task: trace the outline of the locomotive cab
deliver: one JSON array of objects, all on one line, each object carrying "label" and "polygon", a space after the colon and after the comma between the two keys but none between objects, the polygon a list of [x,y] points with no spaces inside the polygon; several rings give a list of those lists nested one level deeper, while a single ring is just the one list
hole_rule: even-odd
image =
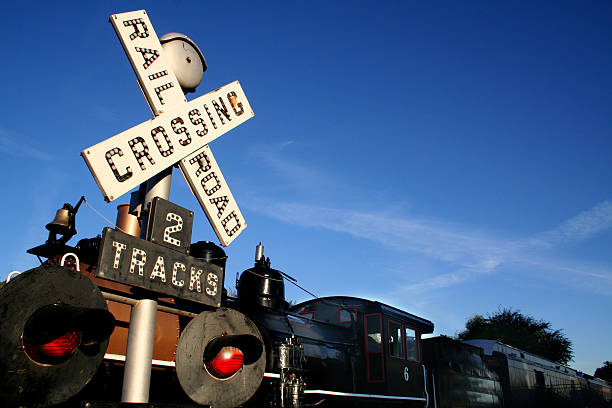
[{"label": "locomotive cab", "polygon": [[[316,299],[295,305],[290,311],[311,320],[311,324],[330,324],[351,329],[354,354],[346,357],[352,368],[352,378],[342,378],[328,374],[323,370],[317,372],[316,376],[311,376],[311,383],[307,385],[306,394],[333,395],[332,391],[342,391],[347,399],[356,396],[369,399],[372,404],[381,404],[385,406],[424,406],[428,400],[425,384],[425,372],[420,356],[420,335],[433,332],[433,323],[427,320],[379,302],[353,297],[336,296]],[[304,350],[308,358],[308,348]]]}]

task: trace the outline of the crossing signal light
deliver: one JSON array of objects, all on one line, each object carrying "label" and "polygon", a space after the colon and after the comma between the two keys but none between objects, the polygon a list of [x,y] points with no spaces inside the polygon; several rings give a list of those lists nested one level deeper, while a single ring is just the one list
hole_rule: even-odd
[{"label": "crossing signal light", "polygon": [[221,379],[226,379],[232,376],[242,368],[244,360],[244,354],[240,349],[232,346],[225,346],[211,359],[205,359],[205,366],[209,373],[210,373],[215,377]]},{"label": "crossing signal light", "polygon": [[109,337],[115,326],[115,319],[107,309],[106,303],[99,290],[85,275],[68,268],[53,266],[42,266],[23,273],[12,279],[0,289],[0,308],[3,312],[3,319],[0,331],[0,399],[8,406],[45,407],[66,401],[78,393],[93,377],[103,360]]},{"label": "crossing signal light", "polygon": [[53,339],[48,342],[38,342],[27,338],[25,332],[23,342],[25,351],[32,360],[41,364],[58,364],[67,360],[74,354],[81,341],[81,332],[76,330],[72,330]]},{"label": "crossing signal light", "polygon": [[80,346],[84,349],[95,347],[110,336],[114,328],[114,317],[106,309],[77,307],[63,304],[57,301],[57,303],[40,307],[29,317],[25,324],[22,339],[25,353],[36,363],[52,365],[61,363],[68,360]]},{"label": "crossing signal light", "polygon": [[262,337],[256,326],[247,316],[233,309],[222,308],[215,311],[206,311],[201,313],[188,324],[180,336],[176,352],[176,372],[181,386],[187,395],[196,403],[221,408],[229,408],[241,405],[254,395],[262,381],[266,362],[266,353]]}]

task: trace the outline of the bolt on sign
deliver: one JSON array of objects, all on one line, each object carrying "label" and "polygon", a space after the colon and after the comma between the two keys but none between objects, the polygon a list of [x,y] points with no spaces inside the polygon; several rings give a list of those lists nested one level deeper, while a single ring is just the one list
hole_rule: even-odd
[{"label": "bolt on sign", "polygon": [[[227,247],[247,225],[207,144],[255,115],[239,82],[235,81],[216,90],[188,102],[185,98],[175,75],[171,69],[158,38],[145,10],[112,15],[110,19],[136,74],[141,89],[155,117],[80,152],[107,202],[112,201],[169,167],[178,163],[193,192],[202,206],[222,245]],[[203,155],[210,160],[204,178],[194,180],[183,160]],[[200,187],[193,187],[193,182],[198,182]]]},{"label": "bolt on sign", "polygon": [[95,276],[102,278],[201,303],[210,306],[220,307],[222,286],[224,281],[223,269],[219,266],[188,255],[191,239],[193,213],[166,200],[155,197],[148,219],[148,236],[152,241],[137,238],[110,228],[104,228],[100,254]]}]

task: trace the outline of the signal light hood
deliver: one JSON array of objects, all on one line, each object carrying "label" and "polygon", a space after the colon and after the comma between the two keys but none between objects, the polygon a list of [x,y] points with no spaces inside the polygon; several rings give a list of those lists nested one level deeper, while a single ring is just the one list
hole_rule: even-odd
[{"label": "signal light hood", "polygon": [[27,321],[24,330],[23,338],[25,342],[32,344],[45,344],[69,332],[77,330],[82,333],[82,344],[86,346],[104,341],[108,338],[114,329],[115,325],[115,318],[111,313],[104,309],[76,307],[59,303],[47,305],[40,308],[33,313]]}]

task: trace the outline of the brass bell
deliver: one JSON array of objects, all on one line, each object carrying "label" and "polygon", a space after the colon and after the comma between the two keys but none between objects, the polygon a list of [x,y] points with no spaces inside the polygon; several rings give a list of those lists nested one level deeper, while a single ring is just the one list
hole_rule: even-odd
[{"label": "brass bell", "polygon": [[51,233],[60,234],[64,235],[70,232],[70,219],[69,209],[62,208],[57,210],[55,218],[51,222],[46,225],[46,229],[48,229]]}]

